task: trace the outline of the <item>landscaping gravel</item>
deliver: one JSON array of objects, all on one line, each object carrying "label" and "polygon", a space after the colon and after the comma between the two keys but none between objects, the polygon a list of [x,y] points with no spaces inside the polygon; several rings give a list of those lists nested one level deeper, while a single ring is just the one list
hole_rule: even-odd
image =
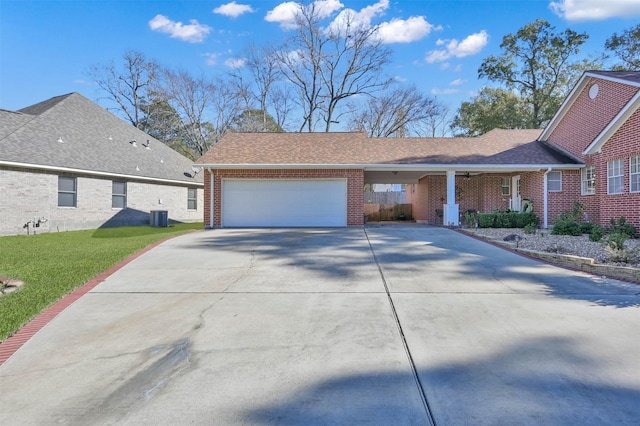
[{"label": "landscaping gravel", "polygon": [[503,242],[505,237],[518,235],[518,241],[508,241],[512,246],[537,251],[573,255],[582,257],[593,258],[597,263],[640,268],[640,239],[629,239],[624,243],[630,260],[626,262],[616,261],[614,253],[603,243],[606,239],[606,235],[601,242],[591,242],[588,235],[583,235],[578,237],[561,235],[552,235],[549,230],[539,230],[534,234],[525,234],[522,229],[500,228],[483,228],[471,229],[467,228],[463,230],[485,239]]}]

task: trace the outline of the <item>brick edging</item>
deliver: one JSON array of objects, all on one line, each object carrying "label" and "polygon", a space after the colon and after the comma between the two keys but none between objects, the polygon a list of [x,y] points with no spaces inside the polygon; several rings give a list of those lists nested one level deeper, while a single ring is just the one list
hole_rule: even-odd
[{"label": "brick edging", "polygon": [[106,279],[111,275],[131,262],[164,242],[185,234],[171,236],[155,242],[140,250],[101,273],[96,276],[69,293],[39,314],[18,330],[17,332],[0,343],[0,367],[19,349],[32,337],[59,314],[76,301]]},{"label": "brick edging", "polygon": [[582,272],[595,276],[602,276],[633,284],[640,284],[640,279],[635,278],[636,269],[627,267],[617,267],[600,264],[595,263],[594,259],[570,255],[554,254],[547,253],[521,248],[515,248],[508,244],[495,240],[486,239],[461,230],[455,230],[457,232],[475,239],[503,249],[529,259],[536,260],[554,266],[578,272]]}]

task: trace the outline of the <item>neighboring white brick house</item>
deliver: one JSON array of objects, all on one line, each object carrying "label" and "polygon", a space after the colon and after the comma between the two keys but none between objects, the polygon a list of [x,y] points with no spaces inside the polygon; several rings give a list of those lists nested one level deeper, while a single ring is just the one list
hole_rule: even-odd
[{"label": "neighboring white brick house", "polygon": [[201,173],[193,176],[192,161],[181,155],[78,94],[74,93],[46,101],[18,111],[0,110],[0,235],[26,234],[34,231],[34,224],[39,223],[36,233],[98,228],[102,226],[114,226],[148,224],[151,210],[167,210],[170,222],[199,222],[203,216],[203,186]]}]

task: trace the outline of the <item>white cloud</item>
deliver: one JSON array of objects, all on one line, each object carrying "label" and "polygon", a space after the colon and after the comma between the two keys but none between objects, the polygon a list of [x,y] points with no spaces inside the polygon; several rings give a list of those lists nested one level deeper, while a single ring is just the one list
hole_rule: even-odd
[{"label": "white cloud", "polygon": [[[280,4],[266,14],[265,21],[278,23],[283,29],[292,29],[296,27],[296,17],[304,5],[298,2],[288,1]],[[334,12],[343,8],[345,6],[338,0],[317,0],[312,3],[319,18],[323,19],[329,17]]]},{"label": "white cloud", "polygon": [[436,95],[450,95],[455,94],[461,92],[457,89],[451,88],[441,89],[435,88],[431,90],[431,94]]},{"label": "white cloud", "polygon": [[437,28],[426,20],[424,16],[414,16],[406,20],[398,19],[393,19],[389,22],[385,22],[379,25],[379,35],[383,42],[384,43],[409,43],[421,39],[429,34],[432,30]]},{"label": "white cloud", "polygon": [[234,0],[230,3],[224,4],[214,9],[213,8],[213,13],[219,14],[235,18],[245,13],[250,13],[254,12],[253,8],[249,5],[237,4]]},{"label": "white cloud", "polygon": [[207,58],[206,63],[209,66],[215,66],[217,63],[220,56],[220,54],[218,53],[206,53],[201,56],[203,56]]},{"label": "white cloud", "polygon": [[625,17],[640,16],[640,2],[636,0],[560,0],[558,1],[551,1],[549,4],[550,9],[557,15],[564,19],[571,21],[603,20],[614,17]]},{"label": "white cloud", "polygon": [[296,2],[286,2],[280,4],[266,14],[265,19],[266,21],[279,23],[281,27],[287,29],[291,29],[296,27],[295,20],[296,16],[299,12],[301,5]]},{"label": "white cloud", "polygon": [[237,69],[241,68],[245,65],[246,61],[246,59],[242,58],[230,58],[224,61],[225,66],[226,66],[233,69]]},{"label": "white cloud", "polygon": [[171,38],[177,38],[181,40],[193,43],[198,43],[203,41],[212,29],[209,26],[201,24],[196,20],[190,20],[190,24],[184,24],[181,22],[170,21],[166,16],[159,14],[149,21],[149,26],[153,31],[157,31],[169,34]]},{"label": "white cloud", "polygon": [[457,79],[449,83],[450,86],[458,86],[463,84],[467,82],[467,80],[461,79]]},{"label": "white cloud", "polygon": [[318,15],[322,19],[326,18],[332,15],[336,11],[341,9],[345,6],[338,0],[315,0],[313,4]]},{"label": "white cloud", "polygon": [[367,28],[371,27],[371,21],[376,16],[383,13],[389,7],[389,0],[381,0],[374,4],[366,7],[364,7],[359,12],[349,8],[340,12],[327,29],[330,32],[345,34],[347,27],[356,28]]},{"label": "white cloud", "polygon": [[487,31],[483,30],[478,33],[472,34],[470,35],[460,42],[455,39],[449,40],[437,40],[436,45],[445,47],[445,49],[439,49],[430,51],[425,59],[426,63],[443,62],[453,57],[460,58],[473,55],[478,53],[488,44],[488,36]]}]

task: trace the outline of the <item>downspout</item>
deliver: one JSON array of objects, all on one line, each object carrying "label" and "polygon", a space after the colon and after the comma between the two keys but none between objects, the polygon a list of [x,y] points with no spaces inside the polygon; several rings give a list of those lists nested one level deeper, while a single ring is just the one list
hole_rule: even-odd
[{"label": "downspout", "polygon": [[212,229],[214,228],[214,218],[215,220],[214,211],[215,204],[214,201],[214,197],[215,193],[214,188],[214,179],[213,170],[209,166],[208,170],[210,174],[210,214],[209,221],[210,225],[209,228]]},{"label": "downspout", "polygon": [[543,176],[543,228],[548,230],[548,173],[552,171],[552,167],[549,167]]}]

